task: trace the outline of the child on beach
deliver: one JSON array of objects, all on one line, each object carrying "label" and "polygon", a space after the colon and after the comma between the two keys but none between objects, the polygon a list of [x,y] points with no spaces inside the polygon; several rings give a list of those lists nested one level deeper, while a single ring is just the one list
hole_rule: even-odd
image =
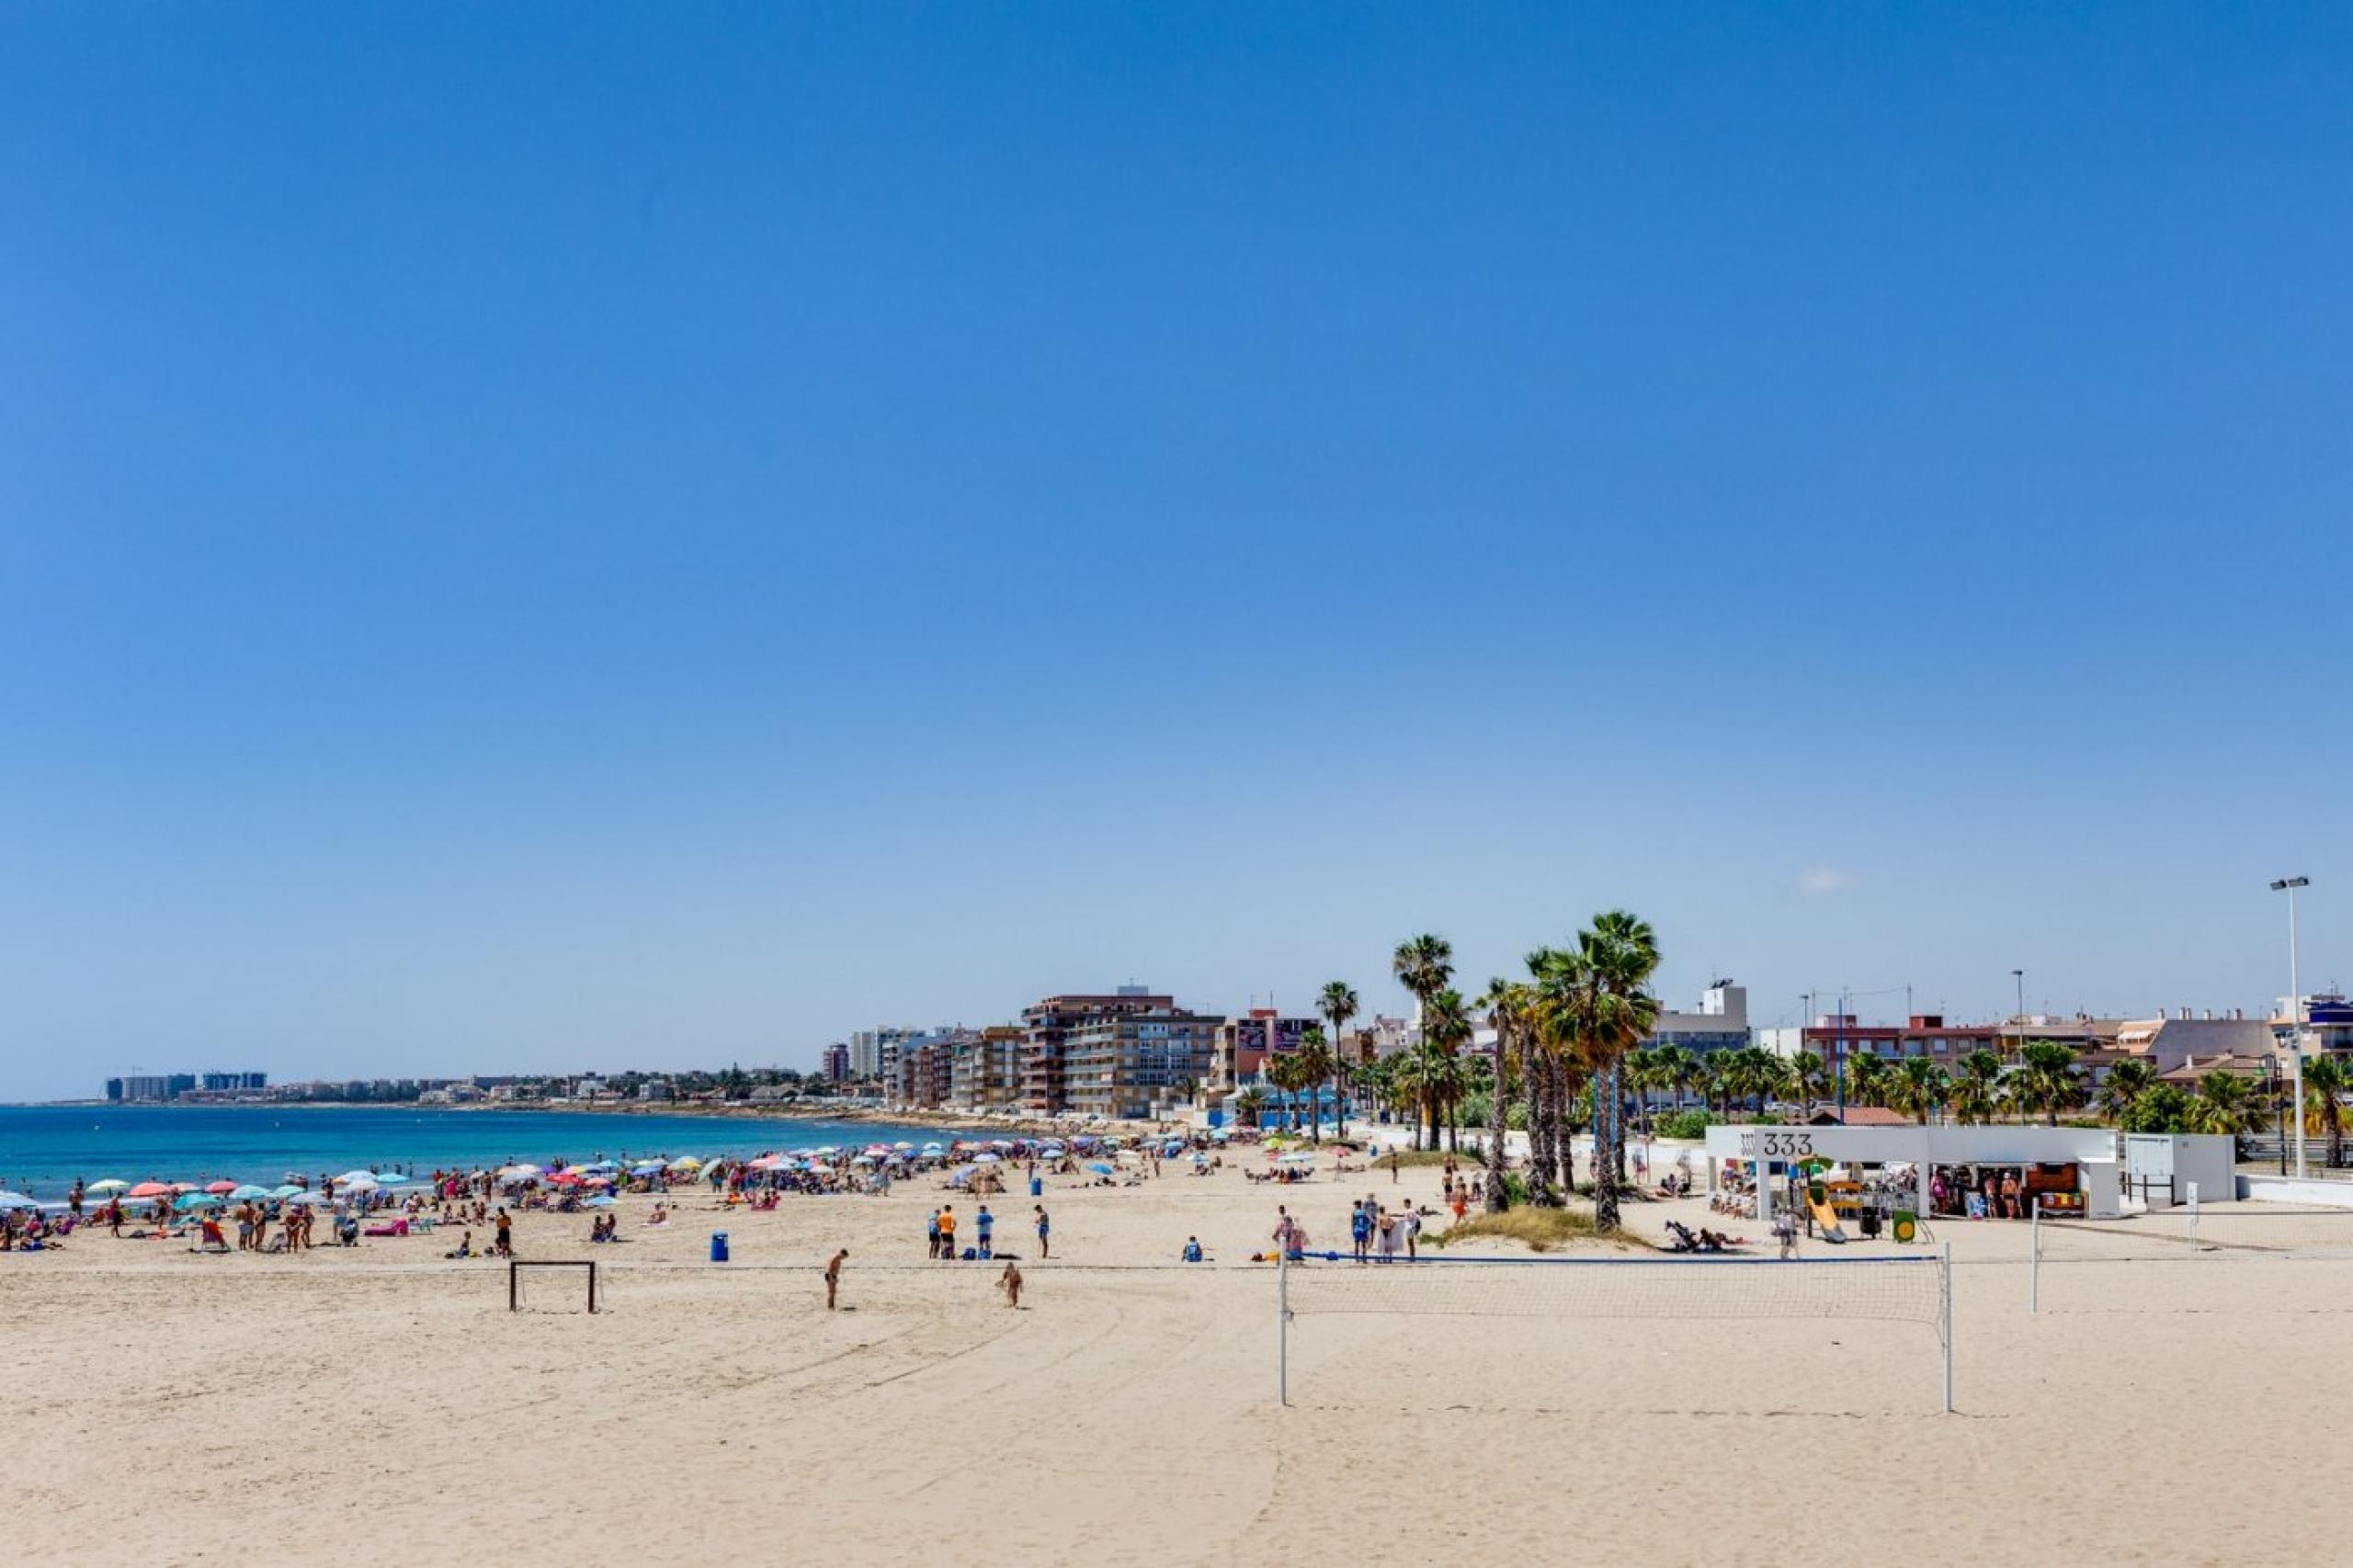
[{"label": "child on beach", "polygon": [[1015,1263],[1008,1260],[998,1282],[998,1288],[1005,1293],[1008,1308],[1018,1309],[1022,1278]]},{"label": "child on beach", "polygon": [[849,1255],[847,1248],[842,1248],[835,1253],[825,1267],[824,1276],[826,1290],[826,1307],[828,1311],[837,1310],[837,1292],[842,1266]]},{"label": "child on beach", "polygon": [[1036,1235],[1038,1239],[1040,1258],[1049,1257],[1050,1217],[1041,1205],[1034,1205]]}]

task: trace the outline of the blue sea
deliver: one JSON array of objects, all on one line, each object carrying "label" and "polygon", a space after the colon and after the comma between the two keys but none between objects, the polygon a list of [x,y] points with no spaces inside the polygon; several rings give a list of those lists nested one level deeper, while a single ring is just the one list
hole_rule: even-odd
[{"label": "blue sea", "polygon": [[210,1182],[218,1179],[274,1185],[291,1173],[315,1177],[359,1167],[428,1171],[522,1161],[545,1165],[555,1155],[575,1162],[599,1157],[751,1155],[769,1149],[949,1140],[953,1131],[808,1119],[748,1119],[548,1111],[452,1110],[401,1107],[0,1107],[0,1185],[42,1199],[61,1199],[75,1178]]}]

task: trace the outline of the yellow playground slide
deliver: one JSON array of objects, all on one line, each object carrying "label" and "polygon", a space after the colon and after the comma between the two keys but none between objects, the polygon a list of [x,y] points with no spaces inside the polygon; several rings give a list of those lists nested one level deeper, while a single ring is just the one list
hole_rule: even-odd
[{"label": "yellow playground slide", "polygon": [[1834,1244],[1844,1244],[1847,1239],[1833,1209],[1826,1202],[1808,1199],[1809,1207],[1821,1238]]}]

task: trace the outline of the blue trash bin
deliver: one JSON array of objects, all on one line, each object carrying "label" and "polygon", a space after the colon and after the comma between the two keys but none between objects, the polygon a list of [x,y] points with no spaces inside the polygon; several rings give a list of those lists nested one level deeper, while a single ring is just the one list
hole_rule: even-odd
[{"label": "blue trash bin", "polygon": [[1029,1194],[1034,1198],[1040,1197],[1042,1193],[1042,1178],[1032,1177],[1029,1182]]},{"label": "blue trash bin", "polygon": [[724,1263],[730,1259],[728,1233],[724,1231],[716,1231],[711,1233],[710,1246],[710,1260],[713,1263]]}]

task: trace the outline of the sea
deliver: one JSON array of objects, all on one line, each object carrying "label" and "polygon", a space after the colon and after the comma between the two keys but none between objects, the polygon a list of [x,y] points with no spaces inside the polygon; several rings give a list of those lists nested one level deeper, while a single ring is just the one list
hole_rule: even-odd
[{"label": "sea", "polygon": [[272,1186],[295,1174],[313,1178],[358,1168],[428,1173],[434,1169],[599,1158],[751,1155],[770,1150],[949,1141],[957,1130],[802,1118],[743,1119],[678,1115],[381,1107],[222,1106],[87,1106],[0,1107],[0,1186],[45,1200],[62,1198],[74,1180],[238,1181]]}]

